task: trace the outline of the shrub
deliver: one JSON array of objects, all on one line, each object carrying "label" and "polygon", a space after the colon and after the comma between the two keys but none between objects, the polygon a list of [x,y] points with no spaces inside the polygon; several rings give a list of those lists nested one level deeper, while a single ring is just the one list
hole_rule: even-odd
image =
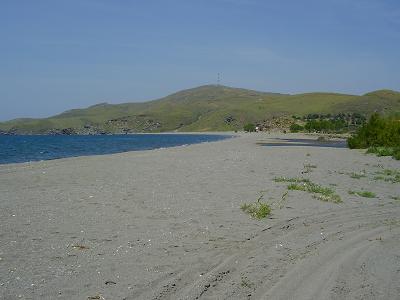
[{"label": "shrub", "polygon": [[400,157],[400,120],[393,118],[383,118],[378,114],[374,113],[370,118],[369,121],[358,130],[355,135],[348,139],[348,146],[352,149],[356,148],[357,149],[369,148],[368,153],[374,153],[380,156],[392,156],[398,160]]},{"label": "shrub", "polygon": [[367,153],[373,153],[377,155],[378,156],[393,156],[396,150],[396,149],[392,147],[377,146],[373,146],[369,148],[368,147]]},{"label": "shrub", "polygon": [[253,123],[249,123],[245,125],[244,126],[244,131],[249,132],[254,132],[256,131],[256,127]]},{"label": "shrub", "polygon": [[292,132],[298,132],[304,130],[304,127],[298,124],[294,123],[292,125],[291,123],[290,130]]},{"label": "shrub", "polygon": [[398,148],[396,148],[393,153],[393,158],[398,159],[396,160],[400,160],[400,147]]},{"label": "shrub", "polygon": [[350,148],[357,148],[380,147],[399,147],[400,143],[400,121],[395,119],[386,118],[382,118],[380,115],[375,113],[371,117],[367,123],[358,130],[354,136],[348,139],[348,144]]}]

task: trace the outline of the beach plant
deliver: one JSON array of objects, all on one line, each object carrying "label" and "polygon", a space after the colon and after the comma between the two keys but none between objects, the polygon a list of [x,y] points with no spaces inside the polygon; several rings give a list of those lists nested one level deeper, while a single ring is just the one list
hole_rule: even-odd
[{"label": "beach plant", "polygon": [[351,190],[347,192],[351,195],[356,195],[367,198],[376,198],[376,194],[372,192],[368,191],[355,191]]},{"label": "beach plant", "polygon": [[292,183],[287,186],[288,190],[295,190],[308,192],[314,194],[314,198],[323,201],[337,203],[341,203],[342,201],[339,195],[337,195],[333,189],[328,187],[324,187],[318,184],[308,181],[306,182],[298,183]]},{"label": "beach plant", "polygon": [[304,164],[304,168],[312,168],[310,169],[314,168],[318,168],[317,167],[316,165],[308,164]]},{"label": "beach plant", "polygon": [[372,192],[368,191],[360,191],[362,192],[358,192],[357,194],[362,197],[369,198],[376,198],[376,194]]},{"label": "beach plant", "polygon": [[282,196],[277,205],[278,205],[279,209],[282,209],[287,197],[288,193],[288,191],[286,191]]},{"label": "beach plant", "polygon": [[276,182],[282,182],[299,183],[310,182],[310,180],[305,178],[293,178],[279,177],[275,177],[273,180]]},{"label": "beach plant", "polygon": [[258,202],[254,202],[256,203],[252,203],[248,204],[246,203],[241,206],[241,209],[245,212],[249,214],[253,217],[257,219],[261,219],[266,217],[271,213],[271,209],[270,206],[266,203]]},{"label": "beach plant", "polygon": [[387,182],[396,183],[400,183],[400,170],[390,169],[385,169],[381,171],[379,171],[374,174],[378,175],[373,178],[376,180],[382,180]]},{"label": "beach plant", "polygon": [[367,176],[363,173],[358,173],[352,172],[354,173],[350,173],[349,175],[351,178],[358,179],[364,178]]},{"label": "beach plant", "polygon": [[245,203],[241,205],[241,209],[245,212],[249,214],[254,218],[258,219],[262,219],[266,217],[271,214],[271,209],[269,205],[266,203],[261,201],[264,195],[261,195],[256,202],[248,204],[249,203]]},{"label": "beach plant", "polygon": [[254,285],[246,276],[242,276],[241,281],[241,286],[245,288],[250,288]]},{"label": "beach plant", "polygon": [[391,176],[400,175],[400,170],[386,169],[383,170],[376,173],[381,174],[388,176]]},{"label": "beach plant", "polygon": [[303,175],[305,173],[311,173],[313,170],[314,169],[318,167],[315,165],[309,164],[305,164],[303,165],[304,167],[304,171],[302,171]]}]

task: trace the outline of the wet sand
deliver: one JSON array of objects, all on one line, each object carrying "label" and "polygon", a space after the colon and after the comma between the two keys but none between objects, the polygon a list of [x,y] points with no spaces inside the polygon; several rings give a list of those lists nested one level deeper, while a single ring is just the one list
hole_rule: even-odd
[{"label": "wet sand", "polygon": [[[400,299],[400,199],[400,184],[375,178],[385,169],[400,170],[400,162],[388,157],[365,155],[363,151],[334,147],[302,145],[298,140],[287,146],[285,139],[311,139],[307,136],[256,133],[246,134],[224,141],[164,149],[6,165],[0,165],[0,299]],[[274,181],[275,176],[288,178],[302,177],[335,190],[342,199],[342,203],[323,202],[302,191],[287,191],[287,183]],[[271,217],[261,220],[253,219],[240,209],[241,204],[255,201],[261,196],[272,208]],[[376,194],[376,199],[349,194],[348,191],[370,191]],[[366,177],[351,178],[353,171]]]}]

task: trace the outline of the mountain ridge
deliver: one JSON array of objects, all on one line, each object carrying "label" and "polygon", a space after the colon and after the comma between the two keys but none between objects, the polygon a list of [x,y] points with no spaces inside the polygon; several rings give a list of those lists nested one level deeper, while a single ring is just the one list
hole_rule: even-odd
[{"label": "mountain ridge", "polygon": [[379,90],[360,95],[320,92],[296,94],[286,94],[265,92],[219,85],[205,85],[183,90],[158,99],[144,102],[131,102],[118,104],[100,103],[84,108],[72,109],[47,118],[36,119],[28,118],[16,119],[0,123],[0,133],[17,134],[87,134],[110,133],[156,132],[173,131],[217,131],[240,130],[245,123],[251,122],[255,123],[278,117],[290,117],[294,115],[302,116],[313,113],[358,113],[369,115],[376,111],[386,114],[400,111],[400,93],[392,90]]}]

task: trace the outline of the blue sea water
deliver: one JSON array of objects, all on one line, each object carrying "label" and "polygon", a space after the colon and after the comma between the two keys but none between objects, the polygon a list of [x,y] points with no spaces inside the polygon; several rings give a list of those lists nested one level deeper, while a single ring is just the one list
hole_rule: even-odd
[{"label": "blue sea water", "polygon": [[230,137],[225,135],[189,134],[133,134],[131,135],[89,135],[81,136],[73,135],[69,136],[65,135],[0,135],[0,164],[15,163],[43,160],[48,160],[69,157],[89,155],[96,155],[116,153],[131,151],[146,150],[169,147],[222,140]]}]

